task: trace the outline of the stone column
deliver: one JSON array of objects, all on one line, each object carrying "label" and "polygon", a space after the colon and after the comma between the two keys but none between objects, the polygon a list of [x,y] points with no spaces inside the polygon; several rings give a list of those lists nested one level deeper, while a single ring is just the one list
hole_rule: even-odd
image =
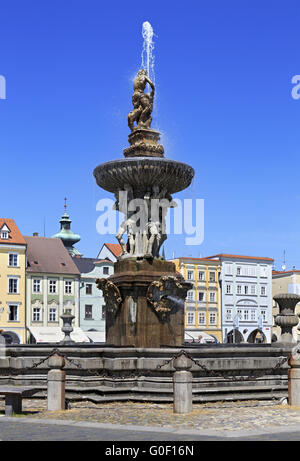
[{"label": "stone column", "polygon": [[296,294],[288,293],[286,294],[279,294],[273,297],[274,301],[278,303],[279,307],[279,315],[276,316],[275,321],[276,325],[281,326],[281,334],[279,342],[291,344],[292,343],[296,343],[296,340],[293,339],[292,328],[297,325],[299,320],[295,314],[295,310],[296,304],[300,302],[300,296]]},{"label": "stone column", "polygon": [[64,370],[61,369],[65,366],[65,361],[63,357],[56,353],[50,357],[48,361],[48,366],[52,369],[48,372],[47,381],[47,403],[48,411],[56,411],[65,410],[65,378],[66,374]]},{"label": "stone column", "polygon": [[291,356],[288,363],[289,363],[290,367],[288,371],[288,405],[300,406],[300,356],[297,352],[297,354]]},{"label": "stone column", "polygon": [[173,408],[173,412],[183,414],[192,412],[192,374],[189,370],[192,366],[192,362],[190,358],[183,352],[173,361],[173,366],[176,371],[173,376],[173,389],[174,393]]}]

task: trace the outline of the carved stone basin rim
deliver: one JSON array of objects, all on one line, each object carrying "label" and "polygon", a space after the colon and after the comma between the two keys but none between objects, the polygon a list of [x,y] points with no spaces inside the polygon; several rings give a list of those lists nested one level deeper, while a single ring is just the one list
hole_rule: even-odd
[{"label": "carved stone basin rim", "polygon": [[168,159],[156,157],[134,157],[136,158],[119,159],[101,164],[95,168],[93,173],[97,183],[100,187],[110,192],[114,193],[120,190],[124,190],[124,185],[129,184],[134,188],[138,188],[157,185],[167,189],[170,194],[181,191],[189,186],[194,176],[194,169],[190,166],[184,163]]},{"label": "carved stone basin rim", "polygon": [[293,293],[282,293],[284,294],[279,294],[274,296],[273,298],[275,301],[279,300],[290,299],[299,300],[300,302],[300,295]]}]

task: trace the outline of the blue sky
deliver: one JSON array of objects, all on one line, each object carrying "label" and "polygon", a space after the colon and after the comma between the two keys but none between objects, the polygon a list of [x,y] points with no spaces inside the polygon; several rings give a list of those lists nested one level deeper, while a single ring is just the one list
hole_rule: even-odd
[{"label": "blue sky", "polygon": [[188,163],[195,168],[195,177],[192,187],[175,197],[205,199],[205,239],[201,246],[184,246],[184,236],[169,237],[165,247],[166,256],[202,256],[222,252],[273,257],[277,268],[281,266],[285,249],[287,266],[300,268],[300,192],[299,187],[300,101],[291,98],[292,77],[300,72],[299,1],[255,0],[160,1],[144,2],[136,1],[64,0],[11,0],[1,4],[0,51],[0,73],[7,81],[7,100],[0,100],[1,201],[0,216],[14,218],[22,233],[29,236],[35,231],[43,235],[45,220],[46,236],[57,233],[66,195],[74,232],[79,233],[83,239],[77,246],[85,256],[95,256],[104,241],[115,242],[114,236],[99,236],[96,231],[96,204],[99,199],[110,196],[97,187],[92,173],[96,165],[109,160],[121,158],[129,132],[126,117],[131,108],[132,80],[141,63],[142,41],[141,29],[144,20],[151,23],[157,36],[155,40],[155,70],[157,90],[153,127],[160,130],[167,157]]}]

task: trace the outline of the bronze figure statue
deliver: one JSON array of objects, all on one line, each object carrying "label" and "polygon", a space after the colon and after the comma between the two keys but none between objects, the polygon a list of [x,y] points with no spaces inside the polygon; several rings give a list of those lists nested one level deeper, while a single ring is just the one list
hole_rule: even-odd
[{"label": "bronze figure statue", "polygon": [[[149,129],[151,124],[152,120],[151,114],[153,109],[153,104],[155,89],[153,82],[149,78],[145,69],[140,69],[134,81],[134,93],[132,97],[132,101],[134,109],[127,116],[129,129],[130,128],[132,132],[135,129],[143,128]],[[151,88],[151,93],[145,93],[145,89],[148,82]],[[136,127],[134,126],[134,122],[136,122]]]}]

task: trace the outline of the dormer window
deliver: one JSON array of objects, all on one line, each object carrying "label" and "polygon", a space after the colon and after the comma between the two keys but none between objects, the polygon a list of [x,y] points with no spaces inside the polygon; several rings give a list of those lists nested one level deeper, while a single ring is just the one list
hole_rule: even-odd
[{"label": "dormer window", "polygon": [[9,238],[10,229],[8,228],[6,224],[4,224],[0,230],[0,238],[4,240],[8,240]]}]

